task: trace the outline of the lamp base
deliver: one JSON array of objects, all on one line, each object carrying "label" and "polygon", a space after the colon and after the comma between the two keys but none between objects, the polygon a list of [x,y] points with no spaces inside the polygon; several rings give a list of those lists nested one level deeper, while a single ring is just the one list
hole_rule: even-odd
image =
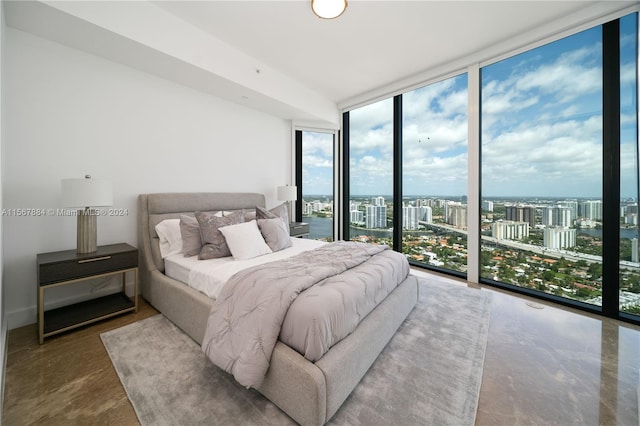
[{"label": "lamp base", "polygon": [[295,222],[292,217],[293,212],[292,205],[291,201],[286,201],[287,205],[289,224],[289,225],[293,222]]},{"label": "lamp base", "polygon": [[78,210],[77,219],[77,253],[82,254],[97,252],[97,216],[94,210],[87,207],[83,210]]}]

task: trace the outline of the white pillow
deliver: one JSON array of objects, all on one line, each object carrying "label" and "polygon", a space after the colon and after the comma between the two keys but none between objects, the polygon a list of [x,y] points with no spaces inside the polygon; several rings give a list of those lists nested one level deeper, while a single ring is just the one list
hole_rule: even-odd
[{"label": "white pillow", "polygon": [[163,259],[174,254],[182,253],[182,238],[180,228],[180,219],[166,219],[157,224],[155,227],[156,232],[159,238],[161,255]]},{"label": "white pillow", "polygon": [[272,251],[265,241],[259,229],[255,220],[252,221],[218,228],[225,238],[233,257],[238,260],[247,259],[271,253]]}]

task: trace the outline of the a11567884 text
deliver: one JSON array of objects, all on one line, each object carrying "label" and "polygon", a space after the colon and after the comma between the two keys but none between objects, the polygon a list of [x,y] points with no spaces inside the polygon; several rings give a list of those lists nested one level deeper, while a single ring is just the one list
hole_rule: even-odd
[{"label": "a11567884 text", "polygon": [[[52,216],[77,216],[81,210],[66,208],[2,208],[2,217],[29,217]],[[124,208],[90,208],[90,214],[98,216],[128,216],[129,214],[128,209]]]}]

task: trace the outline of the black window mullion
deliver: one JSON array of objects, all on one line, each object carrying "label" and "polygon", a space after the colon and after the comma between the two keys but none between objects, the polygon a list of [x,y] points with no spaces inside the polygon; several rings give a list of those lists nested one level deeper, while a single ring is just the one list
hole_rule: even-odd
[{"label": "black window mullion", "polygon": [[342,164],[342,177],[343,181],[342,183],[343,193],[342,214],[343,218],[342,222],[343,226],[341,239],[349,241],[350,237],[349,227],[350,229],[350,191],[349,187],[350,177],[349,160],[350,156],[349,149],[350,127],[349,116],[349,111],[343,113],[343,123],[342,128],[343,146],[342,153],[343,151]]},{"label": "black window mullion", "polygon": [[402,208],[402,95],[398,95],[394,97],[394,128],[393,133],[394,155],[393,176],[394,174],[393,185],[393,248],[395,251],[402,252],[402,219],[403,215]]},{"label": "black window mullion", "polygon": [[302,222],[302,190],[303,192],[302,183],[302,174],[303,170],[302,157],[302,146],[303,132],[299,130],[295,130],[295,148],[296,152],[295,165],[296,163],[295,172],[295,184],[297,188],[297,199],[295,202],[296,209],[295,214],[295,222]]},{"label": "black window mullion", "polygon": [[602,266],[602,313],[607,317],[619,317],[619,272],[620,250],[620,221],[619,217],[620,193],[620,41],[619,19],[603,24],[603,243]]}]

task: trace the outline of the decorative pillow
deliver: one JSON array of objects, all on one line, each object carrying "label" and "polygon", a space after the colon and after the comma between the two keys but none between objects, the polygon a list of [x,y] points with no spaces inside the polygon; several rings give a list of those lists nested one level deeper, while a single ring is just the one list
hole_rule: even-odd
[{"label": "decorative pillow", "polygon": [[289,247],[292,245],[289,229],[289,227],[282,218],[274,218],[270,219],[258,219],[257,222],[261,233],[265,241],[272,251],[276,252]]},{"label": "decorative pillow", "polygon": [[223,216],[228,216],[236,213],[241,212],[244,214],[244,222],[248,222],[252,220],[256,220],[256,216],[255,209],[238,209],[240,210],[225,211],[223,212]]},{"label": "decorative pillow", "polygon": [[188,257],[196,255],[200,253],[203,244],[201,236],[199,224],[195,217],[184,215],[180,215],[180,220],[179,224],[182,242],[182,250],[184,257]]},{"label": "decorative pillow", "polygon": [[183,252],[182,251],[182,238],[180,228],[180,219],[167,219],[162,221],[155,226],[156,233],[158,234],[160,251],[163,259],[171,255]]},{"label": "decorative pillow", "polygon": [[219,230],[224,237],[234,258],[238,260],[248,259],[271,253],[272,251],[263,238],[255,220],[234,225],[220,227]]},{"label": "decorative pillow", "polygon": [[284,203],[269,210],[259,206],[256,206],[256,219],[268,219],[278,217],[282,218],[287,225],[289,224],[288,210],[286,205]]},{"label": "decorative pillow", "polygon": [[195,216],[200,226],[200,232],[204,244],[200,250],[198,258],[201,260],[231,256],[231,252],[222,233],[218,229],[222,227],[238,224],[244,222],[244,217],[241,211],[222,217],[210,213],[200,212],[195,212]]},{"label": "decorative pillow", "polygon": [[245,209],[244,212],[244,218],[245,222],[248,222],[252,220],[256,220],[257,219],[256,215],[256,211],[255,209],[249,210]]}]

